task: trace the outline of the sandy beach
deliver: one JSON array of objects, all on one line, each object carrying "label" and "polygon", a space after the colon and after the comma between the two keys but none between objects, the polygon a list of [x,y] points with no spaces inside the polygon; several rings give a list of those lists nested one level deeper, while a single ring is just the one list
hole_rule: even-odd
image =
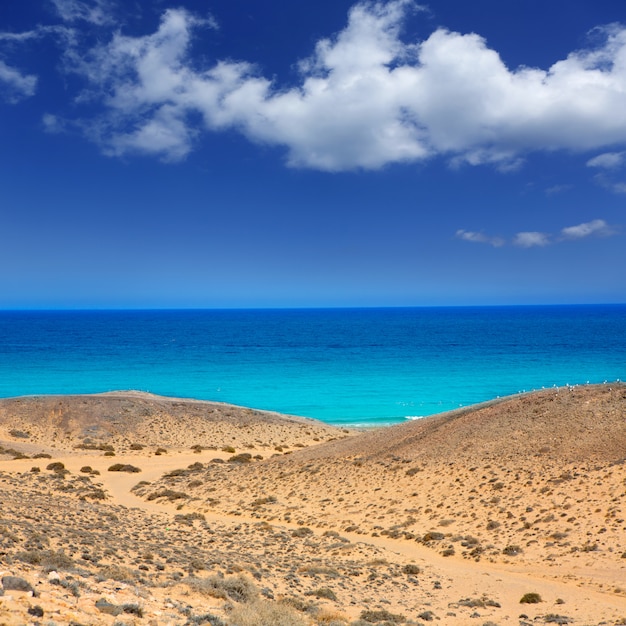
[{"label": "sandy beach", "polygon": [[545,390],[367,432],[334,427],[317,421],[220,404],[126,392],[92,395],[11,398],[0,402],[0,624],[226,624],[230,626],[322,624],[438,624],[520,625],[548,623],[589,625],[626,624],[626,384],[607,384]]}]

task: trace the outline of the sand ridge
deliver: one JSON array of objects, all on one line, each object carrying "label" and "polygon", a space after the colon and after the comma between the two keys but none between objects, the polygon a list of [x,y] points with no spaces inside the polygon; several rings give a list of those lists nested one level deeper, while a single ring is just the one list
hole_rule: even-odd
[{"label": "sand ridge", "polygon": [[[306,420],[213,403],[197,403],[127,392],[94,396],[23,398],[0,401],[0,492],[0,571],[29,580],[40,597],[9,590],[0,599],[0,623],[23,623],[36,603],[54,623],[240,624],[280,623],[276,616],[263,622],[263,613],[276,608],[288,624],[404,623],[423,624],[435,620],[443,624],[626,623],[626,385],[614,384],[542,391],[361,434]],[[206,590],[214,578],[227,582],[241,576],[254,586],[247,598]],[[109,615],[95,605],[104,597],[117,608],[130,609]],[[539,593],[540,604],[519,604],[526,593]],[[112,464],[135,467],[141,472],[108,472]],[[240,607],[254,607],[256,621],[246,622]],[[48,581],[50,568],[59,565],[60,584]],[[52,462],[63,463],[64,470],[46,469]],[[55,458],[32,458],[43,453]]]}]

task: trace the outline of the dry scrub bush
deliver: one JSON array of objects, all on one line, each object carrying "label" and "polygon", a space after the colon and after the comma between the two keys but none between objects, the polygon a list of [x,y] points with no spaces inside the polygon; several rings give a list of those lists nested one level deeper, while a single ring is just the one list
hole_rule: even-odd
[{"label": "dry scrub bush", "polygon": [[62,551],[55,552],[48,550],[33,549],[18,553],[14,556],[21,561],[33,565],[41,566],[45,571],[58,570],[68,570],[74,568],[74,561]]},{"label": "dry scrub bush", "polygon": [[324,609],[320,609],[315,616],[315,623],[319,626],[344,626],[350,620],[345,616],[338,612]]},{"label": "dry scrub bush", "polygon": [[326,599],[334,601],[337,601],[337,597],[334,591],[328,587],[321,587],[317,589],[305,592],[305,595],[310,596],[314,596],[321,599]]},{"label": "dry scrub bush", "polygon": [[166,498],[171,501],[179,499],[186,499],[189,497],[187,493],[175,491],[170,489],[163,489],[156,492],[149,494],[146,499],[149,501],[152,501],[162,497]]},{"label": "dry scrub bush", "polygon": [[252,458],[252,455],[248,453],[241,453],[236,455],[229,458],[228,461],[232,463],[250,463]]},{"label": "dry scrub bush", "polygon": [[13,429],[9,431],[10,435],[15,438],[22,438],[26,439],[30,438],[30,433],[22,431],[15,429]]},{"label": "dry scrub bush", "polygon": [[238,602],[250,603],[256,600],[258,596],[258,590],[252,581],[240,574],[241,575],[223,577],[216,575],[206,578],[189,578],[184,581],[192,590],[205,595],[223,599],[229,598]]},{"label": "dry scrub bush", "polygon": [[520,600],[520,603],[532,604],[536,604],[542,602],[541,596],[535,592],[526,593]]},{"label": "dry scrub bush", "polygon": [[295,610],[288,606],[281,604],[264,601],[257,601],[257,602],[245,604],[234,609],[229,618],[229,624],[232,626],[307,626],[307,623],[299,616]]},{"label": "dry scrub bush", "polygon": [[406,622],[406,617],[402,615],[394,614],[384,609],[380,610],[365,610],[361,612],[360,619],[366,622],[373,623],[384,621],[397,624]]},{"label": "dry scrub bush", "polygon": [[137,473],[141,472],[141,468],[128,464],[116,463],[108,468],[108,471],[113,472],[118,472]]},{"label": "dry scrub bush", "polygon": [[98,577],[103,580],[110,579],[125,583],[132,583],[136,581],[137,576],[132,570],[126,567],[112,564],[105,566],[99,570]]}]

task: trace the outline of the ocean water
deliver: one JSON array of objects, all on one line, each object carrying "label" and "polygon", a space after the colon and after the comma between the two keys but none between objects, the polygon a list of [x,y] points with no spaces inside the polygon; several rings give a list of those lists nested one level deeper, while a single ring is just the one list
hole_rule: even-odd
[{"label": "ocean water", "polygon": [[170,396],[212,400],[311,417],[338,424],[383,424],[432,414],[511,394],[545,387],[626,380],[626,305],[582,306],[369,309],[154,311],[0,311],[0,396],[82,393],[135,389]]}]

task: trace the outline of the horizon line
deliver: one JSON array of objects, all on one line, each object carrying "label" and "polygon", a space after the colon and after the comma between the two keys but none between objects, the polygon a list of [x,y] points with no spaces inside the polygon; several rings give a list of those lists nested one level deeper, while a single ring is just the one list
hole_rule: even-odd
[{"label": "horizon line", "polygon": [[0,307],[0,313],[40,312],[145,312],[220,311],[290,311],[359,310],[398,310],[421,309],[520,308],[610,307],[626,306],[626,301],[622,302],[550,303],[502,304],[443,304],[421,305],[349,305],[291,306],[159,306],[96,306],[24,307]]}]

